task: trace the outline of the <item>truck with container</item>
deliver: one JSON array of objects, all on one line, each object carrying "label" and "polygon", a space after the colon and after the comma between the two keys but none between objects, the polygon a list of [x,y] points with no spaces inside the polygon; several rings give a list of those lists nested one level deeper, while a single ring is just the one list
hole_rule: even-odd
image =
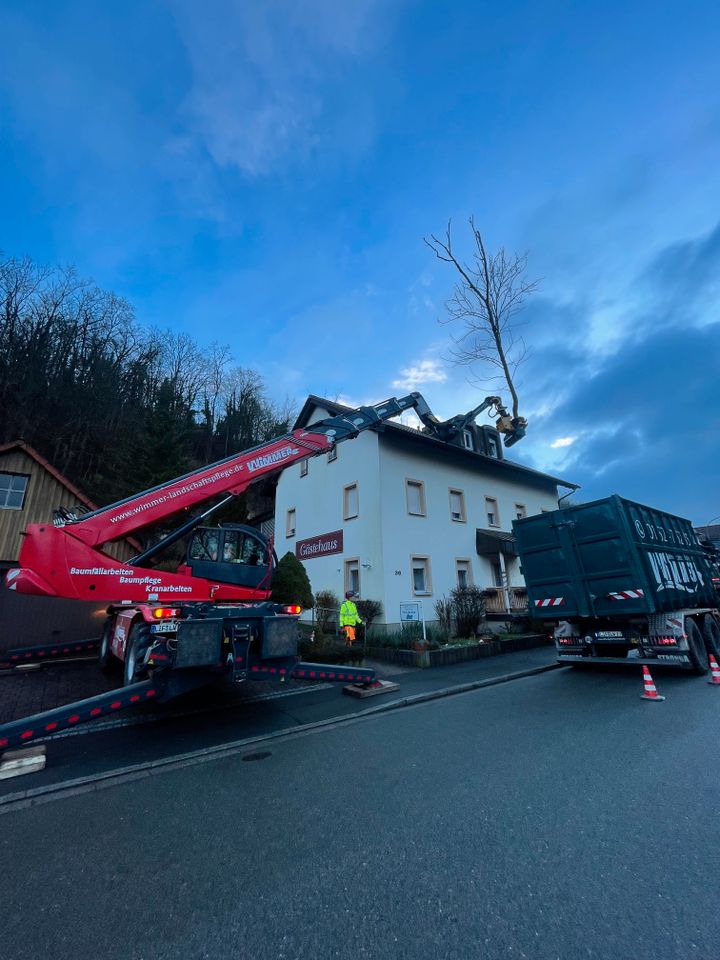
[{"label": "truck with container", "polygon": [[[31,524],[24,533],[17,567],[6,572],[5,588],[19,593],[109,602],[101,639],[72,644],[72,653],[98,645],[101,666],[123,665],[123,687],[49,712],[0,726],[0,750],[47,736],[55,732],[148,701],[161,702],[221,678],[235,684],[250,680],[318,680],[369,685],[376,681],[373,669],[358,667],[340,667],[298,662],[299,606],[270,602],[274,554],[271,544],[258,529],[242,524],[204,525],[208,517],[257,482],[277,474],[294,463],[331,451],[334,446],[409,410],[415,411],[427,431],[441,438],[456,433],[465,422],[488,409],[508,447],[525,435],[526,420],[510,416],[498,397],[488,397],[466,416],[439,422],[419,392],[362,407],[320,421],[87,514],[57,510],[52,523]],[[210,500],[213,504],[184,519],[177,528],[125,563],[114,558],[103,547],[152,525],[168,521]],[[61,644],[16,648],[5,655],[11,665],[47,661],[70,652]],[[186,559],[172,572],[150,564],[170,546],[187,539]]]},{"label": "truck with container", "polygon": [[720,662],[720,612],[712,562],[686,519],[614,495],[606,498],[513,521],[516,545],[528,593],[529,617],[552,626],[559,661],[565,663],[632,663],[675,666],[701,674],[707,673],[709,653]]}]

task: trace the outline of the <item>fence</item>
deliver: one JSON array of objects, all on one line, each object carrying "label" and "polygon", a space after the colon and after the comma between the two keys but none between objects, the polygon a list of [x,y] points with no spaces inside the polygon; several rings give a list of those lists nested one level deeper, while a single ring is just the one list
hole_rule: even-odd
[{"label": "fence", "polygon": [[[527,613],[528,607],[527,590],[523,587],[488,587],[483,590],[487,613]],[[507,589],[510,606],[508,610],[505,593]]]}]

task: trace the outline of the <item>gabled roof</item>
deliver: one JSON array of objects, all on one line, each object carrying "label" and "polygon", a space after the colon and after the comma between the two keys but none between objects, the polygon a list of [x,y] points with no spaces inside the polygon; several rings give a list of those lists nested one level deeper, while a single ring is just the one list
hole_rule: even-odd
[{"label": "gabled roof", "polygon": [[[516,474],[521,474],[530,479],[541,480],[575,490],[579,489],[579,485],[534,469],[514,461],[489,457],[481,453],[448,443],[423,433],[416,429],[393,421],[384,421],[379,429],[407,436],[427,445],[429,451],[433,446],[447,451],[449,447],[453,452],[475,463],[495,467]],[[339,415],[352,412],[353,408],[315,395],[309,395],[304,404],[295,423],[295,429],[307,427],[311,422],[310,418],[314,407],[322,407],[332,415]]]},{"label": "gabled roof", "polygon": [[95,510],[99,508],[67,478],[48,461],[32,447],[23,440],[16,440],[0,446],[0,455],[17,449],[21,450],[35,461],[44,469],[52,475],[54,479],[77,498],[79,502],[86,506],[91,510]]},{"label": "gabled roof", "polygon": [[[60,484],[74,496],[77,500],[91,511],[97,510],[98,506],[67,478],[31,446],[21,439],[0,445],[0,455],[17,449],[22,451],[41,466],[45,470]],[[138,550],[142,549],[141,543],[133,537],[129,536],[122,539]]]}]

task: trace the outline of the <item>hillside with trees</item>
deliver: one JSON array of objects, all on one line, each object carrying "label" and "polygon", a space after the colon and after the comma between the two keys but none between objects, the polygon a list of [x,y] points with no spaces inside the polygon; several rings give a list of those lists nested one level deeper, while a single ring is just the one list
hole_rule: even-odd
[{"label": "hillside with trees", "polygon": [[29,258],[0,258],[0,443],[23,438],[100,504],[108,503],[268,439],[287,430],[294,414],[289,400],[279,406],[268,397],[261,375],[236,363],[230,346],[215,344],[205,348],[183,333],[145,327],[137,320],[130,302],[80,277],[74,268],[41,266]]}]

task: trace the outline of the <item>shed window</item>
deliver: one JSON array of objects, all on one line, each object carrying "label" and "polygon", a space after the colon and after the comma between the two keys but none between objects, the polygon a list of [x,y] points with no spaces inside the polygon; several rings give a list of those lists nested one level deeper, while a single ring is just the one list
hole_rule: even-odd
[{"label": "shed window", "polygon": [[25,475],[5,473],[0,473],[0,509],[22,510],[28,485],[29,476]]},{"label": "shed window", "polygon": [[291,537],[295,536],[296,528],[296,510],[292,508],[287,510],[286,521],[286,537]]}]

